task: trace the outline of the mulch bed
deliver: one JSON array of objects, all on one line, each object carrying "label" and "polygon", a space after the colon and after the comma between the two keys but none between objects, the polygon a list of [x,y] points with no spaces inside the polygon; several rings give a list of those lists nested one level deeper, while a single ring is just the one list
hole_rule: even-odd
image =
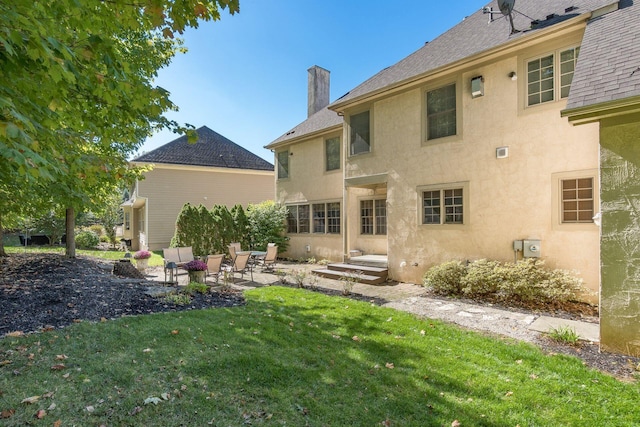
[{"label": "mulch bed", "polygon": [[13,254],[9,257],[0,258],[0,336],[13,332],[33,332],[50,329],[57,329],[78,321],[97,321],[125,316],[216,307],[230,307],[244,304],[244,298],[240,292],[215,292],[194,295],[189,305],[178,305],[166,302],[160,298],[151,297],[145,293],[148,287],[155,284],[144,280],[118,277],[112,274],[113,262],[102,262],[87,258],[68,259],[56,254]]},{"label": "mulch bed", "polygon": [[[125,316],[208,308],[242,306],[245,302],[241,293],[236,291],[216,291],[205,294],[196,294],[189,305],[176,305],[146,294],[147,288],[158,284],[139,279],[117,277],[112,272],[114,262],[105,262],[83,257],[68,259],[56,254],[13,254],[9,257],[0,258],[0,337],[13,332],[27,333],[60,328],[79,321],[98,321]],[[573,355],[582,359],[586,365],[625,380],[633,380],[640,365],[640,358],[600,352],[597,345],[585,343],[575,346],[563,345],[543,336],[537,344],[547,352]],[[547,308],[546,314],[585,320],[598,313],[580,304],[575,307]],[[352,293],[350,297],[378,304],[385,302]],[[340,292],[318,288],[314,291],[338,296]],[[545,314],[536,309],[533,314]]]}]

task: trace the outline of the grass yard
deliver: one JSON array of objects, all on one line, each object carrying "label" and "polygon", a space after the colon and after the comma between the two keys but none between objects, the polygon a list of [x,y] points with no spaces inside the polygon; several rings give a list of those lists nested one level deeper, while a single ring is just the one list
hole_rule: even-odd
[{"label": "grass yard", "polygon": [[96,324],[80,323],[65,329],[27,336],[0,338],[0,426],[49,425],[117,426],[205,426],[278,425],[305,426],[451,426],[457,419],[461,426],[635,426],[640,421],[640,387],[636,384],[624,383],[584,367],[578,359],[561,356],[545,356],[534,346],[509,340],[494,339],[434,321],[421,320],[409,314],[350,300],[292,288],[266,287],[246,292],[248,306],[123,318]]},{"label": "grass yard", "polygon": [[[8,253],[53,253],[64,254],[66,249],[62,246],[27,246],[26,248],[21,246],[5,246],[5,251]],[[76,249],[76,255],[82,255],[89,256],[101,259],[110,260],[116,260],[124,257],[125,252],[112,250],[82,249]],[[152,255],[148,262],[149,267],[164,266],[162,250],[150,252]],[[131,252],[132,256],[136,252]]]}]

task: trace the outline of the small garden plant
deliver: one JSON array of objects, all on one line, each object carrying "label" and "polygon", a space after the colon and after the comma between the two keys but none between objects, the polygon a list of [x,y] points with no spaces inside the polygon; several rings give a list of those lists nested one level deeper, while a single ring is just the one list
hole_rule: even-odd
[{"label": "small garden plant", "polygon": [[561,343],[572,345],[576,345],[579,341],[579,336],[577,332],[573,328],[566,326],[560,326],[556,328],[551,328],[548,333],[548,336],[555,341]]}]

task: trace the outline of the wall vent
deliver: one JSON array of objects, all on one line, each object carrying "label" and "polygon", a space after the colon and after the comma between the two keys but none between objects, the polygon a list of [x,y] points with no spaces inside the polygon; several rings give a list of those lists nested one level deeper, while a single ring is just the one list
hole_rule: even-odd
[{"label": "wall vent", "polygon": [[499,159],[507,158],[509,155],[509,147],[507,146],[503,146],[505,147],[498,147],[496,150],[496,158]]}]

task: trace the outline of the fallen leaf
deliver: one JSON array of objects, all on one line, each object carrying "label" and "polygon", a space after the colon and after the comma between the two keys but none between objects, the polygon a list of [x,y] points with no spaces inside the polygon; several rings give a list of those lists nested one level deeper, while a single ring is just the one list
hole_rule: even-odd
[{"label": "fallen leaf", "polygon": [[4,366],[12,363],[12,361],[10,360],[3,360],[5,361],[0,361],[0,366]]},{"label": "fallen leaf", "polygon": [[353,341],[357,341],[358,342],[362,340],[357,336],[353,336],[352,339]]},{"label": "fallen leaf", "polygon": [[69,378],[70,374],[71,373],[65,373],[62,377],[66,379],[67,378]]},{"label": "fallen leaf", "polygon": [[426,331],[425,330],[421,330],[420,333],[420,335],[424,336],[426,333]]},{"label": "fallen leaf", "polygon": [[69,359],[67,358],[69,357],[64,354],[59,354],[61,355],[56,355],[56,360],[64,360]]},{"label": "fallen leaf", "polygon": [[389,362],[388,361],[385,365],[386,368],[390,369],[394,369],[394,364]]},{"label": "fallen leaf", "polygon": [[157,397],[150,397],[144,400],[144,405],[152,403],[155,405],[156,405],[161,402],[161,399]]},{"label": "fallen leaf", "polygon": [[146,348],[142,350],[144,351],[142,352],[147,353],[153,351],[149,348]]},{"label": "fallen leaf", "polygon": [[454,420],[451,424],[451,427],[460,427],[461,425],[461,424],[458,419]]},{"label": "fallen leaf", "polygon": [[51,392],[47,392],[45,393],[40,397],[45,398],[49,398],[53,397],[54,393],[54,392],[49,391]]},{"label": "fallen leaf", "polygon": [[46,409],[50,411],[51,411],[55,409],[58,406],[54,403],[53,403]]},{"label": "fallen leaf", "polygon": [[100,322],[107,322],[107,319],[105,317],[101,317]]},{"label": "fallen leaf", "polygon": [[62,370],[66,369],[66,366],[63,364],[58,364],[51,366],[50,370]]},{"label": "fallen leaf", "polygon": [[169,400],[170,396],[170,394],[168,393],[162,393],[161,396],[162,399],[165,400]]},{"label": "fallen leaf", "polygon": [[515,361],[517,362],[515,363],[519,364],[522,364],[524,362],[520,359]]},{"label": "fallen leaf", "polygon": [[381,422],[380,424],[385,427],[389,427],[391,426],[391,422],[387,417],[387,419]]},{"label": "fallen leaf", "polygon": [[24,335],[24,332],[20,331],[14,331],[7,333],[6,336],[11,337],[20,337]]},{"label": "fallen leaf", "polygon": [[39,409],[35,415],[35,418],[40,419],[44,418],[47,414],[46,411],[41,409],[40,411]]},{"label": "fallen leaf", "polygon": [[21,403],[32,404],[36,402],[40,399],[40,396],[30,396],[32,397],[28,397],[22,400]]},{"label": "fallen leaf", "polygon": [[95,409],[93,406],[89,405],[90,406],[85,407],[86,411],[90,413],[92,413],[96,410]]},{"label": "fallen leaf", "polygon": [[179,330],[173,330],[172,329],[171,334],[175,335],[179,334]]},{"label": "fallen leaf", "polygon": [[504,395],[508,397],[509,396],[513,395],[513,392],[511,391],[509,391]]},{"label": "fallen leaf", "polygon": [[134,407],[129,413],[130,416],[133,416],[141,412],[142,412],[142,407],[138,406]]},{"label": "fallen leaf", "polygon": [[531,374],[529,377],[532,379],[538,379],[538,376],[535,374]]},{"label": "fallen leaf", "polygon": [[53,423],[53,427],[61,427],[62,424],[61,420],[57,420]]},{"label": "fallen leaf", "polygon": [[2,410],[0,413],[0,418],[5,419],[10,418],[15,414],[15,410],[13,409],[9,409],[7,410]]}]

